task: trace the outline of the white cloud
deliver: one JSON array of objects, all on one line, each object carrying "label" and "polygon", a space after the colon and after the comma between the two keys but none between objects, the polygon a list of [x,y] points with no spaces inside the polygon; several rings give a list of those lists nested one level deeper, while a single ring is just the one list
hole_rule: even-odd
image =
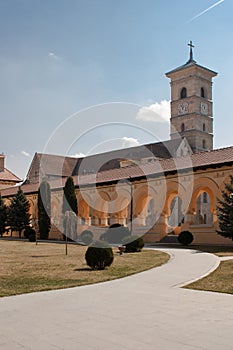
[{"label": "white cloud", "polygon": [[139,141],[135,138],[131,137],[124,137],[120,140],[122,141],[122,148],[127,148],[136,146],[140,145]]},{"label": "white cloud", "polygon": [[25,156],[26,157],[30,157],[30,154],[29,153],[25,151],[21,151],[21,154]]},{"label": "white cloud", "polygon": [[144,121],[148,121],[164,123],[168,122],[170,118],[170,101],[164,100],[160,101],[162,102],[157,102],[150,105],[141,107],[138,112],[136,118],[138,120]]},{"label": "white cloud", "polygon": [[49,52],[48,56],[56,60],[60,59],[59,58],[59,56],[52,52]]}]

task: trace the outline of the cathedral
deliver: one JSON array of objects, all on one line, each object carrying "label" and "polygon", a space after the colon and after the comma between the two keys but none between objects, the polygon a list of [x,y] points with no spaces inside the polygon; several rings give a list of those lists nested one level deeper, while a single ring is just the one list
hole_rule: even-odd
[{"label": "cathedral", "polygon": [[[40,179],[45,177],[50,184],[51,190],[51,217],[52,227],[49,238],[62,239],[63,235],[63,216],[62,212],[63,188],[67,178],[73,176],[78,204],[77,221],[77,237],[86,229],[92,231],[97,240],[109,225],[116,223],[127,226],[133,234],[143,236],[144,241],[148,243],[161,242],[171,235],[175,236],[185,229],[191,231],[194,237],[194,244],[231,244],[232,241],[217,234],[218,225],[217,204],[225,183],[229,181],[229,176],[233,174],[233,147],[218,149],[213,149],[213,121],[212,80],[218,73],[197,63],[193,57],[193,45],[190,41],[189,57],[186,63],[166,73],[166,77],[170,79],[171,99],[170,140],[98,154],[82,158],[69,157],[38,153],[34,156],[25,181],[21,186],[29,201],[33,228],[38,229],[37,206],[37,194],[40,183]],[[17,191],[17,187],[9,187],[0,191],[7,204]]]}]

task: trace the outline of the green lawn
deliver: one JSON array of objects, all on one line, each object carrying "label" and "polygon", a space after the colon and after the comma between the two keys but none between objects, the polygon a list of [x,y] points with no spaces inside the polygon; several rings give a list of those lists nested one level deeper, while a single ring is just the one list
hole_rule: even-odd
[{"label": "green lawn", "polygon": [[[212,273],[208,276],[202,279],[188,285],[183,288],[202,290],[218,292],[225,293],[233,294],[233,260],[228,260],[230,261],[225,261],[221,262],[219,267]],[[179,249],[193,249],[214,254],[220,257],[229,256],[233,256],[233,246],[197,245],[182,246],[180,245],[166,245],[166,246],[174,249],[178,248]]]},{"label": "green lawn", "polygon": [[117,253],[117,249],[114,249],[114,262],[110,267],[103,271],[93,271],[86,265],[85,258],[85,254],[87,247],[76,245],[68,245],[68,256],[65,255],[65,248],[64,244],[41,243],[36,244],[22,241],[9,241],[2,239],[0,243],[0,297],[6,296],[54,289],[66,288],[101,282],[123,277],[155,267],[159,266],[167,262],[170,257],[166,254],[158,251],[150,250],[144,250],[140,253],[128,253],[121,256]]},{"label": "green lawn", "polygon": [[206,277],[185,287],[185,288],[210,291],[225,293],[233,294],[233,260],[227,260],[229,261],[225,261],[221,262],[219,267],[212,273]]}]

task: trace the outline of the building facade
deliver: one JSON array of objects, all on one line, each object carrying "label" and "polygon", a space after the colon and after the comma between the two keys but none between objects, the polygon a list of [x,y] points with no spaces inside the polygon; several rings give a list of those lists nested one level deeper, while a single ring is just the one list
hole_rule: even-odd
[{"label": "building facade", "polygon": [[[51,214],[52,228],[50,234],[50,238],[62,239],[64,215],[62,213],[63,189],[67,176],[72,176],[75,184],[78,203],[77,222],[77,237],[85,229],[91,229],[97,239],[111,224],[118,223],[129,227],[131,233],[143,236],[146,242],[159,242],[169,234],[177,235],[184,230],[190,230],[194,236],[194,243],[225,244],[232,244],[231,240],[222,237],[215,232],[218,228],[217,207],[218,200],[233,172],[233,147],[213,150],[213,124],[212,79],[217,73],[196,63],[193,58],[192,43],[190,43],[190,56],[187,63],[165,74],[171,81],[171,139],[167,141],[86,157],[85,162],[85,172],[82,167],[84,159],[41,154],[36,154],[33,160],[25,182],[21,187],[30,202],[31,209],[32,226],[38,230],[37,199],[37,193],[41,178],[45,176],[50,183],[52,196],[51,203]],[[5,189],[2,193],[7,203],[15,195],[17,188]]]}]

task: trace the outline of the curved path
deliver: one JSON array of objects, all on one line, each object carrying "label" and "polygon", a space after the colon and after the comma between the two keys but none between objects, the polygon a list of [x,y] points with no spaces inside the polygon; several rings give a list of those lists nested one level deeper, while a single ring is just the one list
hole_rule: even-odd
[{"label": "curved path", "polygon": [[206,274],[218,266],[220,259],[213,255],[192,250],[162,249],[171,255],[171,260],[166,265],[135,275],[121,279],[94,285],[55,291],[28,294],[0,299],[0,349],[7,350],[25,349],[40,350],[52,350],[56,349],[75,350],[140,350],[155,350],[212,349],[227,350],[232,349],[233,339],[233,295],[187,290],[179,287],[183,284]]}]

